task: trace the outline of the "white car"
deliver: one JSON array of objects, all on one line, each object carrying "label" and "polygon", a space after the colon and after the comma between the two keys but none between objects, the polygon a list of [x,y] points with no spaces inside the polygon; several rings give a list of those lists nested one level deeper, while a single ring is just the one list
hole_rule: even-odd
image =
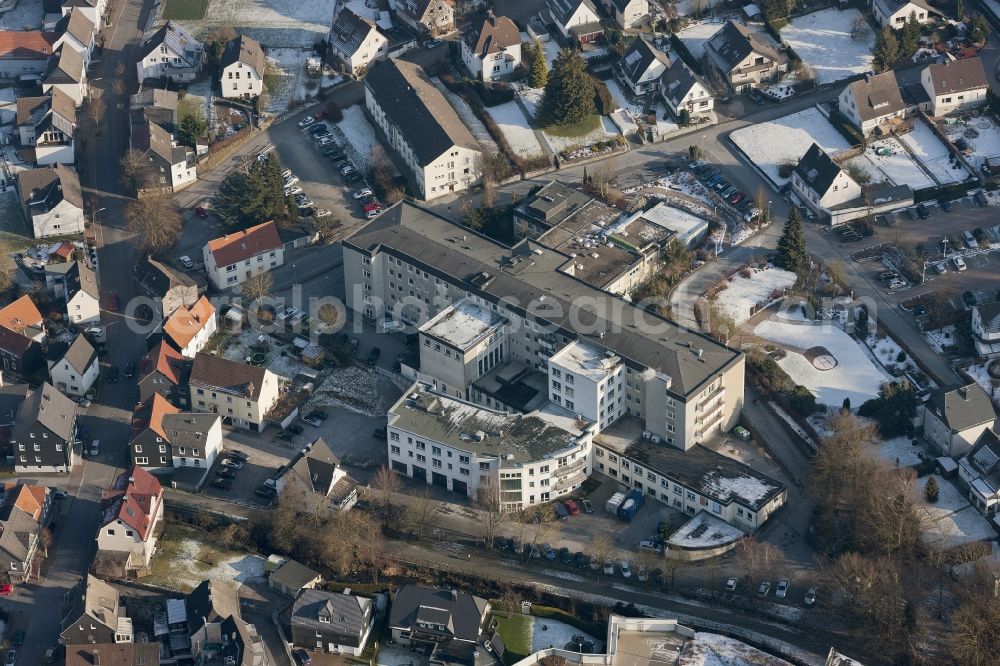
[{"label": "white car", "polygon": [[285,187],[290,187],[301,181],[297,176],[292,176],[285,179],[284,184]]},{"label": "white car", "polygon": [[606,575],[614,575],[614,565],[612,561],[606,560],[603,565],[602,571]]},{"label": "white car", "polygon": [[780,579],[776,588],[775,595],[778,598],[785,598],[790,584],[787,579]]},{"label": "white car", "polygon": [[737,588],[738,584],[738,579],[734,577],[730,577],[726,582],[725,587],[726,592],[735,592]]},{"label": "white car", "polygon": [[626,561],[622,561],[620,564],[621,573],[624,578],[630,578],[632,574],[629,563]]},{"label": "white car", "polygon": [[323,136],[325,137],[320,138],[318,142],[318,146],[322,148],[334,143],[336,141],[332,137],[328,136]]},{"label": "white car", "polygon": [[282,172],[282,178],[286,179],[292,176],[293,172],[289,169],[286,169],[286,170]]},{"label": "white car", "polygon": [[318,218],[323,218],[328,217],[332,215],[331,211],[327,209],[320,209],[314,214]]},{"label": "white car", "polygon": [[354,166],[349,164],[340,169],[340,173],[345,176],[355,172],[356,170]]},{"label": "white car", "polygon": [[368,196],[373,196],[373,191],[369,188],[363,188],[353,193],[353,199],[361,199]]},{"label": "white car", "polygon": [[311,116],[307,116],[298,122],[298,127],[302,129],[306,128],[312,125],[316,122],[315,118]]},{"label": "white car", "polygon": [[190,257],[186,255],[179,256],[179,261],[185,268],[189,269],[193,269],[195,265],[193,261]]},{"label": "white car", "polygon": [[297,185],[292,186],[288,187],[284,190],[286,196],[298,194],[303,192],[303,189]]}]

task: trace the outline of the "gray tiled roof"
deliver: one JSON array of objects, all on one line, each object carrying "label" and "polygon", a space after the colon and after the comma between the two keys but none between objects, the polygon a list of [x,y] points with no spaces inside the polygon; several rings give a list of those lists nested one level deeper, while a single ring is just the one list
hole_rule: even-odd
[{"label": "gray tiled roof", "polygon": [[908,4],[913,4],[924,9],[929,12],[940,13],[933,9],[923,0],[874,0],[874,2],[885,16],[890,16]]},{"label": "gray tiled roof", "polygon": [[84,374],[97,357],[97,352],[84,335],[78,334],[66,351],[62,358],[74,368],[79,374]]},{"label": "gray tiled roof", "polygon": [[12,437],[17,440],[23,432],[31,428],[35,423],[39,423],[65,442],[72,440],[75,418],[76,404],[57,390],[46,381],[38,388],[31,392],[19,407],[15,421],[15,426]]},{"label": "gray tiled roof", "polygon": [[224,68],[237,62],[241,62],[255,69],[258,74],[263,76],[265,68],[265,51],[257,41],[245,35],[241,35],[226,44],[221,59],[221,67]]},{"label": "gray tiled roof", "polygon": [[480,627],[487,612],[488,603],[485,599],[462,592],[414,585],[403,585],[397,592],[391,607],[389,622],[390,628],[410,628],[415,626],[418,618],[425,621],[446,626],[449,634],[457,639],[474,642],[478,640]]},{"label": "gray tiled roof", "polygon": [[54,167],[44,167],[22,171],[18,175],[18,189],[25,207],[34,202],[45,202],[46,209],[51,209],[64,199],[75,206],[83,208],[82,194],[78,176],[75,170],[68,166],[58,165]]},{"label": "gray tiled roof", "polygon": [[139,58],[145,58],[157,48],[162,45],[184,60],[183,65],[189,67],[196,67],[199,63],[191,58],[199,57],[202,50],[201,44],[196,40],[184,29],[172,21],[168,21],[147,40],[142,46]]},{"label": "gray tiled roof", "polygon": [[977,308],[984,331],[988,333],[996,333],[1000,332],[1000,300],[994,302],[977,305]]},{"label": "gray tiled roof", "polygon": [[632,83],[638,82],[654,63],[658,61],[665,67],[669,67],[671,63],[668,55],[655,47],[647,37],[640,35],[634,40],[623,54],[619,65],[622,71]]},{"label": "gray tiled roof", "polygon": [[289,590],[294,594],[300,590],[306,585],[317,579],[320,575],[319,573],[294,560],[289,559],[269,576],[272,583],[277,584]]},{"label": "gray tiled roof", "polygon": [[379,27],[373,22],[356,14],[348,8],[344,8],[336,16],[330,29],[330,44],[336,51],[350,56],[357,52],[372,31],[380,32]]},{"label": "gray tiled roof", "polygon": [[903,110],[907,107],[902,98],[899,85],[894,71],[890,70],[850,83],[848,89],[854,100],[856,113],[862,121],[893,114]]},{"label": "gray tiled roof", "polygon": [[743,25],[730,20],[707,41],[707,52],[714,55],[715,62],[725,71],[730,72],[753,52],[779,63],[785,62],[785,56],[781,53],[762,35]]},{"label": "gray tiled roof", "polygon": [[419,164],[426,166],[456,145],[478,151],[481,147],[444,95],[432,84],[421,67],[413,63],[389,60],[376,63],[365,79],[365,85],[385,114],[391,124],[397,127],[413,150]]},{"label": "gray tiled roof", "polygon": [[988,83],[986,73],[980,58],[976,57],[962,60],[951,61],[939,64],[932,64],[927,67],[930,73],[931,82],[934,92],[938,95],[957,93],[987,87]]},{"label": "gray tiled roof", "polygon": [[[711,88],[705,81],[691,70],[680,58],[676,58],[667,70],[661,75],[660,86],[665,96],[672,102],[675,107],[688,95],[696,84],[700,84],[705,90],[707,95],[711,95]],[[702,99],[709,99],[708,96]]]},{"label": "gray tiled roof", "polygon": [[978,383],[972,382],[964,386],[937,389],[928,397],[927,408],[940,420],[953,431],[957,432],[979,425],[992,422],[996,419],[996,414],[990,398]]},{"label": "gray tiled roof", "polygon": [[990,428],[982,432],[962,463],[971,467],[981,478],[989,483],[995,491],[1000,490],[1000,436]]},{"label": "gray tiled roof", "polygon": [[795,171],[799,178],[821,197],[826,194],[841,170],[840,166],[817,144],[813,143],[807,152],[800,160]]},{"label": "gray tiled roof", "polygon": [[[371,615],[372,600],[354,595],[307,589],[294,602],[291,615],[291,623],[293,630],[297,627],[326,634],[331,634],[341,637],[345,642],[340,644],[360,647],[358,638],[363,632]],[[319,618],[321,614],[330,621],[319,622]]]},{"label": "gray tiled roof", "polygon": [[49,59],[43,81],[47,84],[57,84],[78,83],[82,81],[85,75],[85,63],[81,53],[74,48],[63,43]]}]

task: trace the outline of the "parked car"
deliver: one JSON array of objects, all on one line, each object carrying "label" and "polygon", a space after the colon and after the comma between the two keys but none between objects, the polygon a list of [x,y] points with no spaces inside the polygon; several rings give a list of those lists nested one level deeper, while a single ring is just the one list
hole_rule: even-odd
[{"label": "parked car", "polygon": [[117,366],[110,366],[108,370],[106,379],[107,383],[112,384],[117,384],[119,377],[119,370]]},{"label": "parked car", "polygon": [[380,427],[382,428],[377,428],[373,430],[373,435],[376,439],[387,440],[387,427]]},{"label": "parked car", "polygon": [[322,410],[314,409],[309,414],[319,419],[324,420],[329,417],[328,413]]},{"label": "parked car", "polygon": [[26,635],[26,633],[24,630],[20,630],[15,632],[12,639],[12,646],[19,647],[23,646]]},{"label": "parked car", "polygon": [[583,510],[585,513],[589,514],[593,513],[593,507],[590,501],[586,498],[581,498],[580,503],[582,504]]},{"label": "parked car", "polygon": [[810,587],[804,597],[804,604],[807,606],[813,606],[816,601],[817,591],[817,587]]},{"label": "parked car", "polygon": [[561,563],[568,565],[572,563],[572,558],[569,549],[566,547],[561,547],[559,553],[559,558]]},{"label": "parked car", "polygon": [[985,207],[988,205],[988,201],[982,191],[974,193],[976,194],[973,197],[974,202],[980,207]]},{"label": "parked car", "polygon": [[443,42],[440,40],[434,39],[425,43],[425,49],[432,49],[440,45]]},{"label": "parked car", "polygon": [[916,306],[912,308],[912,312],[914,316],[922,316],[928,313],[928,309],[926,306],[921,304]]},{"label": "parked car", "polygon": [[293,651],[293,656],[297,666],[311,666],[312,662],[311,657],[307,651],[303,649],[299,648]]},{"label": "parked car", "polygon": [[614,567],[614,563],[610,560],[605,560],[603,564],[602,572],[606,575],[613,575],[615,570]]},{"label": "parked car", "polygon": [[568,518],[570,514],[568,510],[563,503],[559,502],[554,502],[553,506],[557,519],[564,520]]},{"label": "parked car", "polygon": [[307,116],[301,120],[297,123],[299,128],[303,129],[308,127],[316,122],[316,119],[312,116]]},{"label": "parked car", "polygon": [[308,131],[314,135],[325,133],[329,133],[329,130],[325,124],[321,122],[315,124],[310,127]]},{"label": "parked car", "polygon": [[250,458],[248,454],[240,450],[230,450],[225,452],[230,459],[239,460],[243,462],[247,462]]},{"label": "parked car", "polygon": [[124,375],[126,378],[130,378],[134,375],[136,366],[134,361],[129,361],[126,365],[124,371]]},{"label": "parked car", "polygon": [[588,561],[586,555],[582,552],[576,552],[574,556],[574,564],[576,568],[583,569],[588,566]]},{"label": "parked car", "polygon": [[373,201],[363,205],[363,212],[380,211],[381,209],[381,205],[378,201]]},{"label": "parked car", "polygon": [[286,431],[282,431],[282,432],[278,434],[277,439],[282,441],[291,442],[294,438],[294,434],[290,432]]},{"label": "parked car", "polygon": [[757,589],[757,596],[762,597],[766,597],[770,590],[771,584],[769,581],[762,581],[759,585]]},{"label": "parked car", "polygon": [[578,506],[574,500],[570,499],[563,502],[566,508],[571,516],[578,516],[581,512]]},{"label": "parked car", "polygon": [[781,579],[778,583],[776,588],[775,595],[778,598],[785,598],[790,584],[787,579]]},{"label": "parked car", "polygon": [[179,257],[179,261],[183,267],[189,269],[193,269],[195,265],[194,261],[187,255],[183,255]]},{"label": "parked car", "polygon": [[957,256],[952,258],[952,262],[955,270],[961,272],[967,270],[967,266],[962,258]]},{"label": "parked car", "polygon": [[977,306],[978,300],[974,292],[968,290],[963,292],[962,297],[963,302],[965,303],[967,307],[971,308]]},{"label": "parked car", "polygon": [[227,479],[233,479],[237,477],[237,473],[235,468],[231,468],[227,466],[223,466],[216,474],[218,478]]},{"label": "parked car", "polygon": [[620,562],[620,568],[622,576],[627,579],[631,577],[632,574],[630,566],[628,562],[624,560]]},{"label": "parked car", "polygon": [[916,210],[918,215],[921,219],[927,219],[930,215],[928,207],[923,203],[921,203],[916,206]]},{"label": "parked car", "polygon": [[301,420],[307,424],[314,427],[318,427],[322,425],[322,421],[316,418],[309,414],[308,414],[301,417]]},{"label": "parked car", "polygon": [[356,172],[355,166],[348,164],[340,169],[341,175],[346,176]]},{"label": "parked car", "polygon": [[301,181],[298,177],[293,175],[289,177],[284,180],[284,187],[289,187]]},{"label": "parked car", "polygon": [[554,550],[549,543],[544,543],[542,547],[545,555],[545,559],[553,562],[556,558],[556,554]]},{"label": "parked car", "polygon": [[729,181],[723,178],[715,183],[713,186],[713,188],[716,192],[721,193],[731,187],[732,185]]},{"label": "parked car", "polygon": [[733,434],[739,438],[744,441],[749,441],[752,436],[750,431],[742,426],[738,426],[733,430]]},{"label": "parked car", "polygon": [[739,191],[729,197],[728,200],[731,204],[735,205],[741,203],[746,197],[746,193]]},{"label": "parked car", "polygon": [[46,650],[44,657],[45,664],[54,664],[56,659],[56,647],[51,647]]},{"label": "parked car", "polygon": [[222,466],[230,469],[237,470],[242,469],[244,465],[244,462],[239,460],[233,459],[224,459],[221,464]]},{"label": "parked car", "polygon": [[976,227],[972,232],[974,238],[978,244],[986,244],[989,240],[988,236],[985,231],[985,230],[980,227]]},{"label": "parked car", "polygon": [[738,579],[734,577],[727,578],[725,585],[725,591],[730,592],[736,592],[738,584]]},{"label": "parked car", "polygon": [[292,175],[293,173],[291,169],[285,169],[281,174],[283,179],[286,179]]},{"label": "parked car", "polygon": [[8,651],[4,662],[4,666],[15,666],[17,659],[17,651],[12,649]]},{"label": "parked car", "polygon": [[367,361],[370,366],[375,366],[381,354],[381,349],[378,347],[373,347],[368,357]]},{"label": "parked car", "polygon": [[350,185],[359,182],[363,180],[363,176],[359,173],[354,173],[347,175],[344,179],[345,183]]},{"label": "parked car", "polygon": [[274,498],[277,494],[277,490],[269,486],[263,485],[257,487],[254,491],[256,495],[267,498]]},{"label": "parked car", "polygon": [[294,433],[292,434],[301,435],[303,432],[303,428],[296,424],[291,424],[285,429],[288,431]]},{"label": "parked car", "polygon": [[978,243],[972,233],[967,230],[962,232],[964,242],[966,246],[970,249],[978,249]]}]

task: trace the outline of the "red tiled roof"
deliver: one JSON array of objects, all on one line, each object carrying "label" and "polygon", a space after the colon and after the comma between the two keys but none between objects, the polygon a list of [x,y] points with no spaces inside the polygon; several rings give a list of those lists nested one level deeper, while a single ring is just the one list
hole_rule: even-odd
[{"label": "red tiled roof", "polygon": [[169,441],[163,429],[162,422],[164,415],[179,413],[179,409],[171,404],[159,393],[155,393],[144,402],[138,405],[133,414],[131,426],[130,442],[148,429],[152,430],[163,439]]},{"label": "red tiled roof", "polygon": [[0,310],[0,325],[17,333],[23,333],[26,328],[33,326],[41,326],[43,319],[42,315],[28,294],[24,295]]},{"label": "red tiled roof", "polygon": [[276,227],[273,222],[267,222],[242,231],[212,240],[208,242],[209,251],[214,255],[217,266],[222,267],[228,266],[261,254],[281,248],[282,244]]},{"label": "red tiled roof", "polygon": [[27,31],[0,31],[0,60],[45,60],[53,53],[53,45],[59,36],[52,32],[45,32],[34,30]]},{"label": "red tiled roof", "polygon": [[208,321],[215,315],[215,309],[207,297],[203,296],[189,309],[181,305],[166,321],[163,328],[164,332],[180,349],[184,349],[205,326]]},{"label": "red tiled roof", "polygon": [[180,384],[182,379],[180,375],[180,369],[185,360],[181,353],[162,341],[142,358],[139,365],[140,380],[144,379],[149,374],[154,371],[158,371],[174,384]]},{"label": "red tiled roof", "polygon": [[45,497],[47,490],[44,486],[31,486],[21,483],[7,483],[4,488],[4,503],[11,503],[33,517],[36,521],[40,521],[45,503]]},{"label": "red tiled roof", "polygon": [[128,474],[123,474],[116,479],[115,488],[102,492],[102,502],[105,508],[104,525],[116,520],[119,520],[136,531],[142,541],[146,541],[157,509],[162,498],[162,487],[156,477],[141,467],[134,465]]}]

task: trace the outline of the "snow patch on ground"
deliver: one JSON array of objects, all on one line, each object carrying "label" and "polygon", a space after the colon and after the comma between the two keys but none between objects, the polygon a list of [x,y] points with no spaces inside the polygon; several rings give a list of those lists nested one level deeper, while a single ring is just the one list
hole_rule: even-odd
[{"label": "snow patch on ground", "polygon": [[784,290],[792,287],[797,279],[795,273],[768,265],[764,269],[748,268],[750,276],[744,277],[738,273],[732,276],[723,290],[719,292],[715,300],[715,305],[720,311],[734,320],[737,325],[741,325],[751,318],[751,308],[769,302],[773,293],[777,290]]},{"label": "snow patch on ground", "polygon": [[305,65],[306,61],[311,55],[311,51],[307,50],[291,48],[273,48],[268,50],[268,58],[273,64],[277,71],[272,80],[266,112],[277,115],[287,110],[292,103],[306,98],[309,92],[306,88],[307,75]]},{"label": "snow patch on ground", "polygon": [[914,466],[920,463],[922,459],[918,454],[924,452],[923,446],[913,446],[912,439],[904,437],[898,437],[881,442],[878,446],[878,457],[883,460],[893,465],[900,467]]},{"label": "snow patch on ground", "polygon": [[[557,153],[578,147],[587,146],[600,141],[605,141],[619,134],[616,128],[609,118],[601,116],[597,127],[587,134],[579,136],[559,136],[542,130],[542,134],[552,152]],[[522,100],[532,116],[537,117],[539,107],[541,103],[543,90],[527,88],[519,91]]]},{"label": "snow patch on ground", "polygon": [[[874,364],[872,360],[849,335],[829,322],[807,325],[771,320],[760,323],[754,330],[755,335],[779,344],[792,347],[778,364],[796,382],[808,388],[820,403],[839,408],[846,397],[850,399],[852,405],[860,405],[867,400],[876,397],[882,384],[891,380],[890,376]],[[825,348],[837,361],[837,366],[829,370],[820,370],[801,353],[818,346]]]},{"label": "snow patch on ground", "polygon": [[[933,186],[934,182],[918,165],[894,136],[869,142],[867,148],[863,154],[845,161],[845,165],[854,166],[869,174],[873,182],[889,182],[899,185],[905,184],[916,190]],[[880,151],[886,154],[879,154]]]},{"label": "snow patch on ground", "polygon": [[532,653],[552,647],[561,649],[572,640],[574,636],[583,635],[585,639],[593,642],[596,650],[601,647],[602,642],[561,621],[537,617],[533,617],[531,626],[532,640]]},{"label": "snow patch on ground", "polygon": [[917,366],[909,355],[905,353],[905,358],[903,362],[897,362],[900,353],[904,353],[901,348],[891,337],[885,336],[880,339],[871,334],[866,341],[866,344],[878,360],[887,368],[896,367],[906,372],[917,370]]},{"label": "snow patch on ground", "polygon": [[336,128],[342,136],[348,149],[348,155],[356,168],[363,173],[367,172],[368,164],[374,147],[380,143],[360,104],[351,106],[342,110],[343,119],[336,124]]},{"label": "snow patch on ground", "polygon": [[638,105],[628,101],[617,82],[613,79],[608,79],[605,83],[618,108],[626,110],[632,113],[641,113],[643,109]]},{"label": "snow patch on ground", "polygon": [[950,325],[939,329],[925,331],[924,336],[933,349],[939,353],[944,353],[945,349],[952,347],[956,344],[957,340],[955,334],[956,329],[954,325]]},{"label": "snow patch on ground", "polygon": [[963,167],[953,168],[949,161],[949,149],[924,122],[918,121],[914,123],[913,131],[901,136],[901,140],[909,147],[927,170],[942,184],[946,184],[964,181],[970,175]]},{"label": "snow patch on ground", "polygon": [[963,369],[973,380],[981,386],[988,395],[990,395],[994,403],[1000,406],[1000,388],[996,388],[992,385],[991,378],[988,372],[989,363],[987,363],[969,365]]},{"label": "snow patch on ground", "polygon": [[[195,38],[203,38],[206,32],[213,27],[231,27],[238,33],[249,35],[266,47],[311,47],[313,43],[325,37],[329,30],[331,19],[339,0],[310,0],[306,2],[299,0],[211,0],[203,19],[176,21],[192,33]],[[164,23],[162,9],[159,24]]]},{"label": "snow patch on ground", "polygon": [[918,487],[915,496],[924,541],[941,548],[945,548],[975,541],[983,541],[996,538],[996,533],[988,522],[950,481],[937,476],[939,491],[939,499],[934,505],[927,502],[924,492],[925,479],[918,480]]},{"label": "snow patch on ground", "polygon": [[852,26],[857,19],[863,19],[859,11],[853,8],[843,11],[836,8],[830,8],[792,19],[780,32],[783,41],[790,45],[797,55],[815,72],[817,83],[822,84],[830,83],[853,75],[871,71],[873,58],[871,52],[876,38],[866,21],[858,39],[851,38]]},{"label": "snow patch on ground", "polygon": [[[972,149],[972,153],[966,157],[975,168],[979,168],[987,158],[995,158],[1000,157],[1000,125],[988,117],[982,116],[977,118],[973,118],[968,124],[958,123],[951,125],[940,125],[942,129],[952,143],[962,138]],[[975,132],[969,132],[970,136],[965,135],[970,129]]]},{"label": "snow patch on ground", "polygon": [[242,554],[223,559],[212,565],[208,565],[199,559],[203,543],[192,539],[185,539],[180,545],[174,560],[175,565],[171,569],[171,580],[193,589],[206,579],[231,581],[241,583],[249,579],[263,577],[265,560],[259,556]]},{"label": "snow patch on ground", "polygon": [[310,409],[319,408],[326,406],[339,406],[369,416],[383,416],[392,404],[386,404],[378,385],[378,377],[376,373],[352,366],[333,370],[316,390],[308,405]]},{"label": "snow patch on ground", "polygon": [[544,150],[537,140],[536,135],[519,104],[515,100],[485,109],[497,125],[504,136],[513,153],[526,158],[544,154]]},{"label": "snow patch on ground", "polygon": [[267,340],[268,347],[265,352],[267,358],[263,365],[270,371],[287,380],[291,379],[304,370],[310,370],[303,364],[298,362],[293,355],[281,353],[282,344],[269,336],[251,328],[245,328],[235,339],[231,339],[222,354],[224,358],[236,361],[248,362],[249,357],[258,350],[254,347],[262,336]]},{"label": "snow patch on ground", "polygon": [[724,26],[724,22],[711,20],[711,21],[693,23],[675,33],[696,61],[700,61],[704,55],[706,42],[719,30]]},{"label": "snow patch on ground", "polygon": [[495,154],[500,150],[483,123],[476,116],[464,98],[450,91],[437,77],[432,77],[431,82],[446,98],[484,150]]},{"label": "snow patch on ground", "polygon": [[779,176],[779,168],[784,164],[797,164],[814,142],[827,152],[834,153],[852,147],[817,108],[811,108],[764,123],[750,126],[733,132],[730,136],[733,142],[773,181],[779,185],[787,183],[790,178]]}]

